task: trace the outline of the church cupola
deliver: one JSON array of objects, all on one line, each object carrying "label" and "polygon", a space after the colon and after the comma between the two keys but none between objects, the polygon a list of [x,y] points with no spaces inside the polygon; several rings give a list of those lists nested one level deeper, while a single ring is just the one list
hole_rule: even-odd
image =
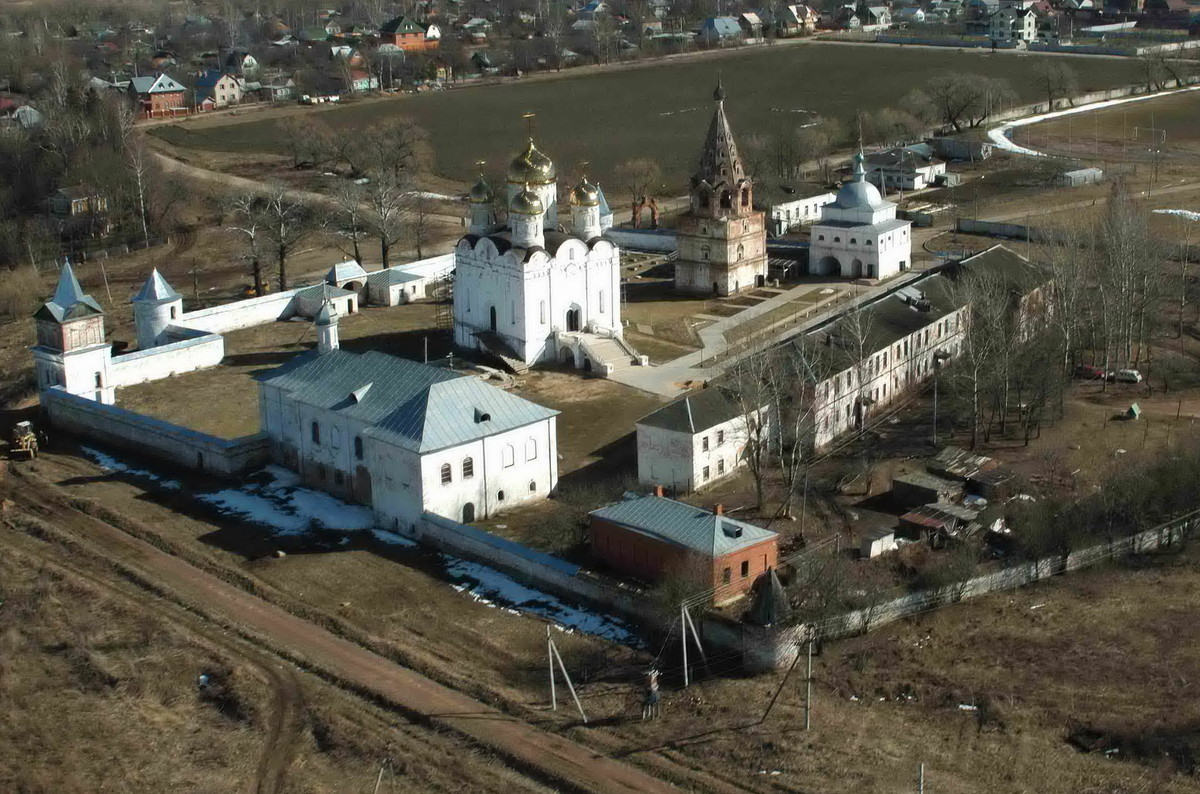
[{"label": "church cupola", "polygon": [[182,296],[171,287],[156,269],[154,268],[139,292],[132,300],[138,349],[146,349],[163,344],[166,339],[166,329],[180,318],[182,311]]},{"label": "church cupola", "polygon": [[584,177],[570,192],[569,199],[571,210],[572,227],[574,234],[584,240],[590,240],[601,235],[603,231],[601,220],[601,204],[599,188]]},{"label": "church cupola", "polygon": [[325,354],[340,348],[338,329],[338,316],[331,308],[331,302],[326,301],[314,319],[318,340],[318,354]]},{"label": "church cupola", "polygon": [[469,192],[470,215],[469,220],[469,234],[482,236],[488,234],[495,226],[494,193],[481,174],[478,180]]},{"label": "church cupola", "polygon": [[694,215],[711,218],[738,217],[753,211],[752,183],[747,177],[724,109],[725,91],[719,79],[713,95],[716,105],[701,154],[697,169],[691,181],[691,208]]},{"label": "church cupola", "polygon": [[527,248],[544,246],[543,220],[545,212],[545,207],[540,197],[532,190],[532,186],[526,185],[523,190],[516,194],[509,205],[509,220],[512,242],[515,246]]},{"label": "church cupola", "polygon": [[507,194],[510,205],[518,194],[524,190],[533,191],[539,198],[543,206],[543,227],[547,229],[556,229],[558,224],[557,209],[557,178],[556,167],[552,160],[538,149],[531,136],[526,148],[511,161],[507,173]]}]

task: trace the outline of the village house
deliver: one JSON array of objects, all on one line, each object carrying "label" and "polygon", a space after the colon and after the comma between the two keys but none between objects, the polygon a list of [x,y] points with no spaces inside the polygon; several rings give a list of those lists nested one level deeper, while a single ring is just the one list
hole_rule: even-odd
[{"label": "village house", "polygon": [[635,422],[636,431],[639,481],[648,484],[669,486],[674,494],[698,490],[730,475],[746,465],[747,445],[765,441],[769,433],[768,406],[744,407],[736,396],[715,385],[684,396]]},{"label": "village house", "polygon": [[[557,486],[556,412],[469,376],[373,351],[360,355],[337,349],[335,336],[320,347],[260,376],[260,425],[269,438],[275,460],[298,473],[304,483],[372,506],[381,526],[408,530],[427,512],[466,523],[494,515],[505,508],[547,497]],[[317,330],[336,328],[336,317],[327,317]]]},{"label": "village house", "polygon": [[590,513],[590,549],[593,557],[621,573],[653,584],[677,577],[713,591],[713,601],[719,605],[733,600],[750,591],[756,580],[777,565],[777,533],[726,516],[720,504],[712,512],[664,497],[660,487],[654,494],[626,499]]},{"label": "village house", "polygon": [[785,5],[776,22],[776,31],[778,35],[786,37],[800,35],[807,35],[815,32],[820,15],[810,6],[802,4]]},{"label": "village house", "polygon": [[383,25],[380,30],[380,36],[381,42],[394,45],[407,52],[418,52],[437,48],[440,42],[441,34],[440,28],[434,24],[426,25],[404,16],[398,16]]},{"label": "village house", "polygon": [[697,41],[707,46],[728,46],[742,43],[744,37],[743,30],[737,18],[729,16],[730,17],[711,17],[704,20],[696,34]]},{"label": "village house", "polygon": [[132,78],[129,83],[130,96],[137,103],[139,111],[150,116],[167,115],[184,109],[187,89],[164,72],[157,75]]},{"label": "village house", "polygon": [[223,70],[227,73],[249,79],[257,77],[260,66],[258,60],[250,53],[243,51],[230,51],[225,55],[222,65]]},{"label": "village house", "polygon": [[990,39],[996,44],[1017,42],[1026,43],[1038,39],[1038,18],[1032,7],[1017,5],[1009,5],[1000,8],[988,17],[988,31]]},{"label": "village house", "polygon": [[763,34],[764,24],[758,13],[752,12],[744,12],[738,18],[738,23],[742,30],[744,40],[749,43],[761,43],[763,40]]},{"label": "village house", "polygon": [[859,10],[857,15],[861,24],[860,29],[864,31],[875,31],[887,29],[892,23],[891,9],[886,6],[870,6]]},{"label": "village house", "polygon": [[195,100],[197,105],[207,110],[223,108],[240,103],[243,97],[243,82],[231,74],[218,70],[209,70],[198,77],[195,86]]}]

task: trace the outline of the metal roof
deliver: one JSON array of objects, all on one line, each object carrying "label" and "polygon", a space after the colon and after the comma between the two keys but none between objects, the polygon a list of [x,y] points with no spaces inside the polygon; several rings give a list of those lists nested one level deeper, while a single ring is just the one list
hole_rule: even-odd
[{"label": "metal roof", "polygon": [[422,454],[455,446],[548,419],[558,413],[469,376],[372,351],[360,355],[339,349],[322,354],[307,353],[258,378],[289,393],[290,400],[353,418],[371,426],[364,434]]},{"label": "metal roof", "polygon": [[60,323],[92,315],[103,314],[101,306],[92,298],[83,291],[69,262],[62,267],[58,284],[53,297],[34,314],[35,318],[52,319]]},{"label": "metal roof", "polygon": [[635,424],[694,434],[728,421],[742,414],[742,409],[738,402],[718,387],[709,387],[684,396],[638,420]]},{"label": "metal roof", "polygon": [[133,298],[131,302],[154,302],[181,299],[181,295],[171,287],[155,268],[146,280],[137,295]]},{"label": "metal roof", "polygon": [[367,274],[363,267],[355,260],[346,260],[332,266],[325,276],[325,281],[332,284],[349,280],[365,278]]},{"label": "metal roof", "polygon": [[591,515],[641,533],[715,558],[778,537],[775,532],[664,497],[648,495],[622,501],[604,508],[592,511]]}]

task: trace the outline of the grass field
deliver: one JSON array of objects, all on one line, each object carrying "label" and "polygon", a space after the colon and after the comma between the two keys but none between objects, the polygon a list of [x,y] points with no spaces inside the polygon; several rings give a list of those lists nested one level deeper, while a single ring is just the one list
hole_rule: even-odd
[{"label": "grass field", "polygon": [[[537,139],[565,175],[578,173],[580,161],[590,161],[589,173],[606,185],[614,183],[614,166],[630,157],[652,157],[661,164],[668,191],[678,193],[694,163],[708,123],[712,90],[719,72],[729,93],[727,104],[733,127],[743,144],[749,136],[790,129],[812,119],[811,112],[828,117],[848,117],[857,110],[898,104],[903,96],[935,75],[950,72],[975,73],[1008,78],[1023,101],[1036,101],[1038,92],[1031,76],[1038,57],[992,56],[982,52],[941,51],[833,44],[810,44],[736,52],[723,57],[668,63],[651,63],[639,68],[504,85],[483,86],[309,112],[349,133],[393,114],[405,114],[429,131],[436,148],[436,172],[465,182],[474,173],[476,160],[487,160],[489,171],[499,171],[520,147],[526,134],[522,113],[536,112]],[[252,153],[281,151],[276,120],[245,121],[223,118],[153,128],[152,133],[179,147]],[[1081,73],[1082,91],[1107,88],[1136,80],[1134,62],[1080,57],[1070,62]]]}]

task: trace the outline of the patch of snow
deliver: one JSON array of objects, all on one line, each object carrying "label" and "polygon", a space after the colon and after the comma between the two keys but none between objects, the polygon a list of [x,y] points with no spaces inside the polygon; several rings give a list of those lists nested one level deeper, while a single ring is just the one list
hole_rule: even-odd
[{"label": "patch of snow", "polygon": [[1047,605],[1044,603],[1039,603],[1041,604],[1032,605],[1029,610],[1036,610],[1042,608]]},{"label": "patch of snow", "polygon": [[407,548],[414,548],[419,547],[419,543],[411,539],[390,531],[377,529],[371,529],[371,534],[379,541],[386,544],[399,546]]},{"label": "patch of snow", "polygon": [[855,695],[851,695],[850,698],[851,701],[855,702],[859,701],[859,697]]},{"label": "patch of snow", "polygon": [[509,611],[537,615],[551,620],[567,633],[575,631],[599,637],[633,647],[641,647],[642,641],[631,625],[618,618],[594,612],[564,603],[556,597],[522,584],[504,574],[479,564],[444,555],[446,574],[455,582],[455,589],[470,595],[478,602]]},{"label": "patch of snow", "polygon": [[1191,87],[1130,97],[1108,100],[1032,116],[1004,123],[988,131],[988,138],[996,147],[1012,153],[1038,157],[1046,155],[1042,152],[1019,145],[1012,141],[1009,135],[1014,128],[1071,115],[1154,98],[1166,95],[1200,90],[1200,86]]},{"label": "patch of snow", "polygon": [[162,489],[175,491],[181,489],[181,483],[173,479],[164,479],[162,476],[148,470],[135,468],[106,453],[96,449],[85,446],[80,448],[84,454],[104,470],[121,473],[129,476],[148,480],[155,483]]},{"label": "patch of snow", "polygon": [[270,479],[249,482],[239,488],[228,488],[212,493],[197,494],[197,498],[225,513],[235,515],[249,521],[269,527],[282,534],[302,534],[317,528],[336,530],[361,530],[373,528],[374,516],[368,507],[347,504],[328,494],[300,487],[298,478],[293,472],[278,466],[269,466],[261,472]]},{"label": "patch of snow", "polygon": [[1192,221],[1200,221],[1200,212],[1196,212],[1182,209],[1156,209],[1152,211],[1157,214],[1175,215]]},{"label": "patch of snow", "polygon": [[978,706],[971,704],[959,704],[958,709],[964,711],[973,712],[978,710]]}]

